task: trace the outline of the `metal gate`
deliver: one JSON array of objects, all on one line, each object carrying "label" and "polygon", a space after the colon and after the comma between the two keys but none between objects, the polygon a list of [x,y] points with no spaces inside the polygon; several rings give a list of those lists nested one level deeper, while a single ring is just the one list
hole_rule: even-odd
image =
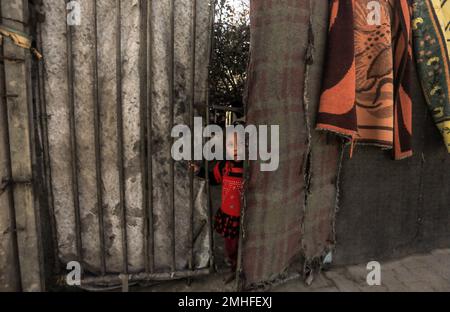
[{"label": "metal gate", "polygon": [[[213,243],[208,183],[194,177],[186,163],[173,161],[171,154],[171,129],[176,124],[193,125],[194,115],[208,117],[208,65],[214,8],[210,1],[184,0],[115,0],[73,1],[30,1],[30,6],[43,13],[35,28],[26,22],[23,30],[34,34],[37,47],[44,56],[43,62],[31,64],[27,56],[28,68],[17,67],[20,72],[14,81],[23,87],[24,96],[17,94],[22,107],[9,113],[9,131],[0,131],[5,145],[18,148],[4,154],[14,177],[15,163],[24,158],[26,165],[16,164],[26,173],[6,180],[14,185],[13,196],[1,197],[10,200],[8,214],[14,229],[13,220],[26,220],[25,231],[27,243],[22,245],[20,231],[11,231],[11,246],[20,268],[37,273],[28,277],[24,290],[45,289],[45,272],[51,270],[52,275],[65,274],[65,264],[78,260],[83,270],[83,285],[118,285],[136,281],[166,280],[208,274],[213,266]],[[2,92],[2,107],[14,101],[15,95],[7,92],[12,76],[5,78],[6,91]],[[2,7],[19,8],[22,13],[27,11],[28,0],[13,0],[10,7],[2,0]],[[4,57],[6,74],[14,67]],[[12,18],[26,21],[26,15]],[[32,281],[43,281],[38,287]],[[35,248],[27,251],[25,247],[30,245]]]},{"label": "metal gate", "polygon": [[[85,279],[84,283],[119,282],[119,273],[126,275],[128,280],[153,280],[170,279],[208,273],[212,264],[211,234],[207,184],[197,181],[189,171],[186,163],[175,163],[170,154],[172,140],[171,133],[173,125],[181,123],[192,125],[195,112],[207,114],[207,64],[212,13],[210,3],[193,0],[175,1],[114,1],[81,1],[81,24],[72,26],[66,23],[66,8],[57,1],[47,1],[44,7],[47,18],[42,30],[43,51],[46,56],[46,100],[48,119],[49,156],[56,238],[60,260],[67,262],[76,259],[82,263],[85,271],[96,275]],[[57,38],[65,29],[66,37]],[[60,93],[62,81],[64,92]]]}]

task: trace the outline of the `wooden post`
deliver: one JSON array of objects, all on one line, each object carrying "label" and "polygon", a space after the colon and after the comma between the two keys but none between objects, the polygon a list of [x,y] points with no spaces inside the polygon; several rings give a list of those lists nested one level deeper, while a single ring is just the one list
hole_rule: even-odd
[{"label": "wooden post", "polygon": [[[20,291],[20,274],[18,268],[17,243],[16,239],[13,194],[9,182],[11,178],[11,165],[9,147],[9,140],[7,114],[5,92],[5,88],[3,52],[3,48],[0,44],[0,137],[0,292],[7,291]],[[0,24],[1,22],[1,8],[0,6]]]},{"label": "wooden post", "polygon": [[[4,57],[15,59],[23,59],[23,62],[4,61],[5,86],[5,103],[7,107],[7,116],[10,148],[11,170],[11,179],[16,219],[18,251],[22,286],[23,291],[44,291],[44,280],[41,275],[41,258],[39,248],[39,232],[37,226],[37,221],[33,188],[32,151],[32,112],[31,108],[32,102],[30,88],[30,68],[31,56],[30,52],[16,45],[10,39],[4,39],[3,46]],[[21,32],[26,32],[24,24],[27,8],[27,1],[19,0],[1,1],[1,8],[3,16],[3,25]]]}]

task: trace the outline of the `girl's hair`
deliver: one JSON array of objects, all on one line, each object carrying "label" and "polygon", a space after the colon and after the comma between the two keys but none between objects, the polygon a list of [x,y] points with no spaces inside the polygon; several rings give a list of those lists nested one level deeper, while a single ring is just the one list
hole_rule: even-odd
[{"label": "girl's hair", "polygon": [[241,125],[245,127],[245,121],[242,119],[238,119],[233,122],[233,126],[236,126]]}]

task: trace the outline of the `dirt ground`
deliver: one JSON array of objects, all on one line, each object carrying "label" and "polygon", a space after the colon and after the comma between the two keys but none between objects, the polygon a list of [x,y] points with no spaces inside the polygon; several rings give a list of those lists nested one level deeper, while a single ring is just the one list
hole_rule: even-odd
[{"label": "dirt ground", "polygon": [[[450,249],[440,249],[427,254],[419,254],[393,261],[381,262],[381,286],[369,286],[365,280],[369,271],[366,268],[367,263],[343,267],[332,267],[315,277],[313,283],[308,287],[300,277],[275,286],[267,291],[280,292],[343,292],[354,291],[373,292],[386,291],[397,292],[420,291],[450,291]],[[208,276],[191,279],[190,284],[185,280],[166,282],[148,287],[137,287],[130,290],[134,291],[157,292],[231,292],[235,290],[235,283],[224,284],[224,280],[229,276],[229,270],[225,264],[222,237],[215,235],[215,258],[217,273]],[[211,187],[212,196],[212,205],[216,210],[220,205],[220,187]]]},{"label": "dirt ground", "polygon": [[[268,291],[279,292],[386,292],[407,292],[420,291],[429,292],[436,291],[441,292],[450,290],[450,249],[441,249],[427,254],[415,255],[394,261],[381,262],[381,286],[369,286],[366,281],[367,273],[366,264],[332,268],[317,276],[311,286],[307,286],[302,279],[294,279],[281,285],[275,286]],[[226,269],[222,268],[219,273],[192,280],[190,285],[184,280],[161,283],[150,287],[133,289],[133,291],[162,292],[199,292],[204,291],[221,292],[234,290],[234,283],[225,285],[223,280],[227,275]]]}]

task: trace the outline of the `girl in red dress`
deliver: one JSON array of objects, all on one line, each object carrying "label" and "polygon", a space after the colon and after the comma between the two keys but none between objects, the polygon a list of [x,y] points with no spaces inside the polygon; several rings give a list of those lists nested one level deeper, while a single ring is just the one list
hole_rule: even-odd
[{"label": "girl in red dress", "polygon": [[[213,171],[209,173],[210,183],[214,185],[222,184],[222,192],[221,205],[215,217],[214,228],[220,235],[224,237],[225,249],[225,254],[229,263],[231,264],[232,272],[232,276],[228,278],[227,282],[231,281],[234,277],[237,265],[239,234],[241,208],[241,204],[243,188],[243,161],[238,160],[237,145],[237,136],[236,134],[230,139],[227,138],[227,154],[233,156],[234,160],[227,160],[219,161],[214,167]],[[205,170],[195,164],[191,164],[198,177],[205,177]]]}]

